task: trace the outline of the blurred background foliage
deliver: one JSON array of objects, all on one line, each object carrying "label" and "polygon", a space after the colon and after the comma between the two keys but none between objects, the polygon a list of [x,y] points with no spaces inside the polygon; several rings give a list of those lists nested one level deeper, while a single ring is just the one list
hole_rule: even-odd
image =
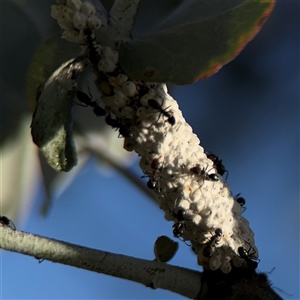
[{"label": "blurred background foliage", "polygon": [[[78,106],[75,111],[77,126],[84,135],[78,135],[77,144],[80,154],[80,164],[69,173],[56,174],[44,163],[31,139],[30,128],[32,109],[26,96],[27,73],[32,59],[41,43],[59,28],[50,16],[51,1],[9,1],[1,3],[1,136],[1,214],[12,218],[18,229],[100,249],[154,260],[153,243],[160,234],[172,237],[172,224],[163,220],[163,214],[142,190],[136,190],[142,174],[138,167],[136,156],[122,149],[122,140],[87,108]],[[214,152],[221,158],[229,173],[228,181],[233,194],[241,193],[246,200],[246,217],[255,233],[261,261],[258,270],[268,272],[275,266],[275,271],[268,275],[275,286],[283,290],[282,298],[299,299],[299,81],[299,2],[278,2],[270,18],[258,35],[237,58],[210,78],[187,86],[170,86],[170,93],[179,103],[185,117],[198,135],[205,150]],[[165,291],[154,291],[134,283],[46,262],[40,264],[34,259],[12,253],[2,253],[2,299],[47,298],[182,298]],[[182,1],[143,1],[137,23],[136,35],[149,30],[158,20],[163,19],[170,8]],[[196,258],[184,243],[180,243],[179,251],[171,263],[197,269]],[[104,7],[109,8],[112,1],[103,1]],[[82,81],[82,89],[86,91],[87,87]],[[144,179],[142,186],[147,186]],[[20,272],[20,265],[25,272]]]}]

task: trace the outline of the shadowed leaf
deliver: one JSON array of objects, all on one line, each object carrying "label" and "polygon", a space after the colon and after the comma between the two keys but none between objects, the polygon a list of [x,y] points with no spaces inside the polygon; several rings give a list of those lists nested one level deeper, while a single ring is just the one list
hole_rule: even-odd
[{"label": "shadowed leaf", "polygon": [[186,84],[197,80],[206,78],[214,74],[225,64],[234,59],[251,39],[255,36],[270,13],[274,4],[275,0],[260,0],[254,1],[250,0],[228,1],[186,1],[160,26],[157,32],[137,40],[126,41],[122,44],[119,52],[120,56],[120,65],[124,72],[132,78],[156,82],[170,82],[178,84]]},{"label": "shadowed leaf", "polygon": [[33,111],[36,105],[36,90],[38,86],[44,84],[54,71],[58,68],[65,62],[72,58],[77,56],[80,52],[80,48],[75,44],[69,42],[62,38],[61,37],[61,32],[57,32],[50,37],[38,48],[32,61],[27,75],[26,92],[28,101]]},{"label": "shadowed leaf", "polygon": [[57,171],[70,171],[77,163],[77,157],[73,137],[72,129],[73,119],[72,112],[74,104],[75,93],[78,81],[78,77],[82,70],[86,66],[86,62],[81,58],[72,59],[64,64],[54,72],[46,82],[38,98],[38,103],[35,111],[33,115],[33,120],[31,126],[31,132],[34,142],[40,149],[51,167]]}]

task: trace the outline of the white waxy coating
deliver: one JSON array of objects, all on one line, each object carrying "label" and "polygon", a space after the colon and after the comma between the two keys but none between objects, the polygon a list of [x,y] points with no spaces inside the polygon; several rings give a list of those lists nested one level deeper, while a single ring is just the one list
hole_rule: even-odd
[{"label": "white waxy coating", "polygon": [[[88,28],[92,30],[99,29],[102,24],[101,20],[95,15],[96,11],[94,6],[91,3],[85,2],[84,3],[80,0],[68,0],[65,4],[55,5],[51,5],[51,17],[57,20],[58,23],[61,28],[64,29],[63,36],[65,39],[73,43],[84,44],[85,40],[81,36],[82,34],[78,31]],[[102,62],[103,65],[107,65],[107,62]],[[108,64],[111,65],[111,63]]]}]

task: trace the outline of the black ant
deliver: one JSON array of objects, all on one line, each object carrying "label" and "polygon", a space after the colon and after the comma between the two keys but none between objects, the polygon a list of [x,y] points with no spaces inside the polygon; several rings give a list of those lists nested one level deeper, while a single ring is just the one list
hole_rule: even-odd
[{"label": "black ant", "polygon": [[206,175],[208,178],[205,178],[208,180],[208,179],[212,181],[219,181],[220,179],[218,175],[214,173],[212,174],[206,174]]},{"label": "black ant", "polygon": [[86,35],[86,40],[89,51],[89,59],[92,64],[95,65],[97,64],[100,58],[99,54],[98,54],[96,49],[95,48],[95,43],[94,43],[96,38],[93,32],[90,28],[85,28],[83,31],[84,35]]},{"label": "black ant", "polygon": [[178,238],[182,236],[183,234],[183,230],[185,226],[185,221],[184,219],[185,211],[184,209],[180,209],[176,214],[173,212],[172,211],[172,215],[179,221],[173,225],[173,233],[174,237]]},{"label": "black ant", "polygon": [[227,181],[229,171],[227,171],[222,163],[222,160],[219,159],[217,155],[216,155],[211,152],[206,152],[207,158],[211,160],[213,163],[215,168],[216,168],[218,175],[219,173],[222,177],[225,173],[227,173],[226,178]]},{"label": "black ant", "polygon": [[13,230],[16,230],[16,227],[12,220],[11,221],[8,217],[4,216],[0,216],[0,222],[1,224],[10,228]]},{"label": "black ant", "polygon": [[105,120],[107,124],[108,125],[113,127],[114,128],[120,128],[122,124],[116,119],[111,118],[110,114],[109,116],[108,114],[105,119]]},{"label": "black ant", "polygon": [[[239,256],[244,259],[250,269],[255,270],[258,266],[259,261],[260,263],[260,259],[253,257],[256,253],[256,252],[250,244],[250,248],[247,250],[243,247],[239,247],[238,250]],[[252,249],[252,253],[251,251]]]},{"label": "black ant", "polygon": [[160,105],[157,101],[153,99],[149,99],[148,102],[149,106],[161,112],[159,113],[162,114],[167,118],[168,118],[167,121],[171,126],[175,125],[176,122],[175,117],[170,114],[170,113],[165,110],[167,109],[162,109],[162,105]]},{"label": "black ant", "polygon": [[211,237],[209,241],[203,249],[203,256],[206,257],[211,257],[213,252],[213,248],[212,247],[217,244],[220,240],[221,236],[222,238],[223,233],[221,228],[217,228],[215,231],[215,234]]},{"label": "black ant", "polygon": [[[157,173],[158,170],[154,171],[153,170],[153,175],[149,177],[152,177],[148,180],[147,185],[148,188],[153,190],[154,189],[158,186],[158,180],[160,177]],[[147,176],[142,176],[145,177]]]},{"label": "black ant", "polygon": [[125,126],[121,125],[121,127],[119,129],[119,138],[120,136],[120,135],[125,138],[133,137],[132,133],[131,133],[129,128]]},{"label": "black ant", "polygon": [[38,261],[38,263],[42,263],[45,259],[40,258],[35,256],[35,259],[39,260]]},{"label": "black ant", "polygon": [[219,181],[220,179],[220,178],[217,174],[213,173],[214,174],[208,174],[206,173],[206,169],[201,169],[199,164],[195,165],[197,166],[191,168],[190,171],[196,175],[200,175],[202,177],[206,180],[213,181]]},{"label": "black ant", "polygon": [[182,239],[180,238],[182,237],[185,226],[185,220],[184,215],[185,217],[185,211],[184,209],[180,209],[177,213],[171,212],[171,214],[179,221],[172,226],[174,229],[173,228],[173,233],[174,237],[178,238],[184,242],[187,246],[191,246],[191,245],[187,243]]},{"label": "black ant", "polygon": [[114,128],[119,128],[119,138],[121,134],[124,138],[128,137],[132,137],[132,135],[128,127],[116,119],[111,118],[110,114],[109,116],[108,114],[105,119],[107,125],[108,125]]},{"label": "black ant", "polygon": [[92,96],[89,89],[89,92],[90,96],[83,92],[78,90],[77,92],[76,90],[76,95],[79,101],[85,104],[86,108],[88,106],[90,106],[94,108],[93,111],[97,117],[105,116],[106,115],[106,111],[101,107],[99,105],[96,101],[92,101]]},{"label": "black ant", "polygon": [[243,197],[239,197],[240,195],[240,193],[235,196],[234,197],[235,201],[240,204],[240,205],[242,208],[242,212],[245,212],[246,208],[246,207],[243,206],[247,203],[246,202],[245,199]]},{"label": "black ant", "polygon": [[[159,168],[159,158],[154,158],[152,162],[151,163],[152,173],[150,177],[151,177],[147,183],[147,187],[150,189],[154,189],[157,185],[158,183],[158,179],[161,177],[157,174],[162,170],[162,167]],[[141,177],[143,178],[144,177],[148,177],[150,176],[145,175]]]}]

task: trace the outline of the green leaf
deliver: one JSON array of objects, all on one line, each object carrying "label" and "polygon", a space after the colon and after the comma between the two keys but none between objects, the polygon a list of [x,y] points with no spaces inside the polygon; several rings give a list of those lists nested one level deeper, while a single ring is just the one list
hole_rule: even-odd
[{"label": "green leaf", "polygon": [[159,27],[159,31],[136,40],[124,41],[119,50],[120,67],[132,79],[156,82],[171,82],[177,84],[186,84],[209,77],[215,73],[224,65],[236,57],[245,46],[258,32],[272,10],[275,0],[246,0],[232,1],[222,0],[218,1],[186,1],[163,23]]},{"label": "green leaf", "polygon": [[33,115],[31,127],[31,132],[34,143],[38,146],[45,157],[49,165],[56,171],[70,171],[77,163],[77,158],[72,129],[73,119],[72,111],[74,104],[75,94],[80,74],[86,65],[86,61],[81,57],[71,59],[56,70],[46,82],[43,87],[39,91],[37,107]]},{"label": "green leaf", "polygon": [[62,32],[57,32],[48,38],[37,50],[29,68],[27,77],[26,90],[27,98],[29,102],[31,108],[34,109],[36,105],[36,101],[37,87],[45,83],[52,73],[64,63],[73,57],[75,57],[79,54],[80,50],[77,44],[73,44],[67,41],[61,37]]}]

